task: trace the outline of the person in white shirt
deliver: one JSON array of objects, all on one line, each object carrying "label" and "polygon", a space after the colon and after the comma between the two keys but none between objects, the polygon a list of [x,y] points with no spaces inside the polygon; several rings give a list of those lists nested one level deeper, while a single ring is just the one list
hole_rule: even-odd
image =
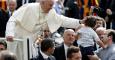
[{"label": "person in white shirt", "polygon": [[[8,40],[12,41],[14,37],[15,38],[21,39],[25,39],[29,38],[30,44],[30,48],[31,46],[31,45],[35,39],[36,39],[38,35],[41,35],[44,29],[48,27],[50,32],[52,33],[54,32],[61,26],[63,27],[74,28],[79,25],[79,22],[82,22],[80,20],[71,18],[65,17],[61,15],[58,15],[52,7],[54,3],[54,0],[40,0],[39,3],[32,3],[26,4],[21,7],[16,11],[13,14],[10,18],[7,24],[6,29],[6,36],[7,40]],[[30,51],[30,58],[32,54]]]},{"label": "person in white shirt", "polygon": [[[96,20],[93,16],[89,16],[87,17],[86,17],[84,22],[84,26],[81,27],[76,33],[78,38],[77,42],[79,47],[80,47],[82,55],[83,60],[87,60],[83,58],[85,57],[83,56],[87,56],[90,60],[94,60],[96,57],[94,59],[94,55],[96,54],[93,53],[94,49],[94,41],[97,41],[95,42],[101,46],[101,47],[105,48],[104,44],[103,43],[99,38],[95,31],[93,29],[96,24]],[[97,56],[97,58],[98,58],[98,57]]]}]

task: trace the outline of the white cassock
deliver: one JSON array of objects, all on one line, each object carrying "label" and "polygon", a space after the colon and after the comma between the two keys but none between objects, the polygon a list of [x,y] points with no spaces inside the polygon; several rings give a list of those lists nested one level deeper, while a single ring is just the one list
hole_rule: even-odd
[{"label": "white cassock", "polygon": [[[56,14],[55,10],[53,8],[49,11],[50,12],[46,14],[44,13],[43,12],[39,3],[28,3],[30,4],[26,4],[24,5],[16,11],[14,13],[10,18],[7,24],[6,29],[6,36],[14,36],[14,38],[22,39],[26,39],[29,38],[30,42],[30,47],[31,45],[34,41],[38,35],[41,35],[44,28],[48,27],[51,33],[55,32],[60,26],[70,28],[74,28],[78,26],[79,24],[79,20],[71,18],[65,17],[62,15],[60,15]],[[30,52],[30,59],[32,56],[31,57],[32,53],[33,52]],[[22,53],[23,56],[23,53],[21,52],[23,51],[19,51],[18,53]]]}]

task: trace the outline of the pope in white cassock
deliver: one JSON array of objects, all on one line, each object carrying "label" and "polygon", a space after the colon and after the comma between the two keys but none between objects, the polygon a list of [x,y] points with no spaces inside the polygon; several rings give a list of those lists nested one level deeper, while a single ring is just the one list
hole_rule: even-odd
[{"label": "pope in white cassock", "polygon": [[[41,0],[40,3],[32,3],[26,4],[21,7],[16,11],[14,13],[10,18],[7,24],[6,29],[6,36],[7,40],[13,40],[13,38],[24,39],[25,39],[29,38],[30,42],[31,45],[33,42],[37,37],[37,36],[42,34],[43,30],[48,27],[51,33],[55,32],[60,26],[70,28],[74,28],[78,26],[79,26],[79,20],[77,19],[70,18],[60,15],[58,15],[52,7],[54,3],[54,0]],[[23,57],[23,55],[22,51],[17,52],[20,53],[20,56],[17,57],[20,57],[20,60],[25,60],[21,57]],[[30,52],[30,59],[32,56],[31,57],[32,53],[32,52]],[[30,50],[31,51],[31,47]]]}]

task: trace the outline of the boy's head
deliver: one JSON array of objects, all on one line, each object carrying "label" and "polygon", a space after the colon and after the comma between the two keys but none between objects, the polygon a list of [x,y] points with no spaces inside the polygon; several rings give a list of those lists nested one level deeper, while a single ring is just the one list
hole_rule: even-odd
[{"label": "boy's head", "polygon": [[70,60],[81,60],[82,58],[81,52],[79,47],[73,46],[72,46],[68,48],[67,55],[67,59]]},{"label": "boy's head", "polygon": [[85,25],[93,28],[93,26],[94,28],[96,24],[96,20],[94,16],[87,16],[84,22]]},{"label": "boy's head", "polygon": [[96,21],[96,26],[94,26],[98,28],[99,27],[105,27],[106,26],[105,23],[106,23],[104,19],[100,17],[95,16],[97,17],[95,17]]}]

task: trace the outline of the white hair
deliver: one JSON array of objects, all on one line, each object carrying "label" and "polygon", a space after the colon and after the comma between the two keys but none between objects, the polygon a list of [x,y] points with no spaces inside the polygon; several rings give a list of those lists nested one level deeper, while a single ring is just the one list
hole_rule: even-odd
[{"label": "white hair", "polygon": [[95,30],[98,31],[106,31],[106,28],[102,27],[99,27]]},{"label": "white hair", "polygon": [[65,35],[67,32],[71,32],[75,33],[76,32],[72,29],[66,29],[64,32]]}]

